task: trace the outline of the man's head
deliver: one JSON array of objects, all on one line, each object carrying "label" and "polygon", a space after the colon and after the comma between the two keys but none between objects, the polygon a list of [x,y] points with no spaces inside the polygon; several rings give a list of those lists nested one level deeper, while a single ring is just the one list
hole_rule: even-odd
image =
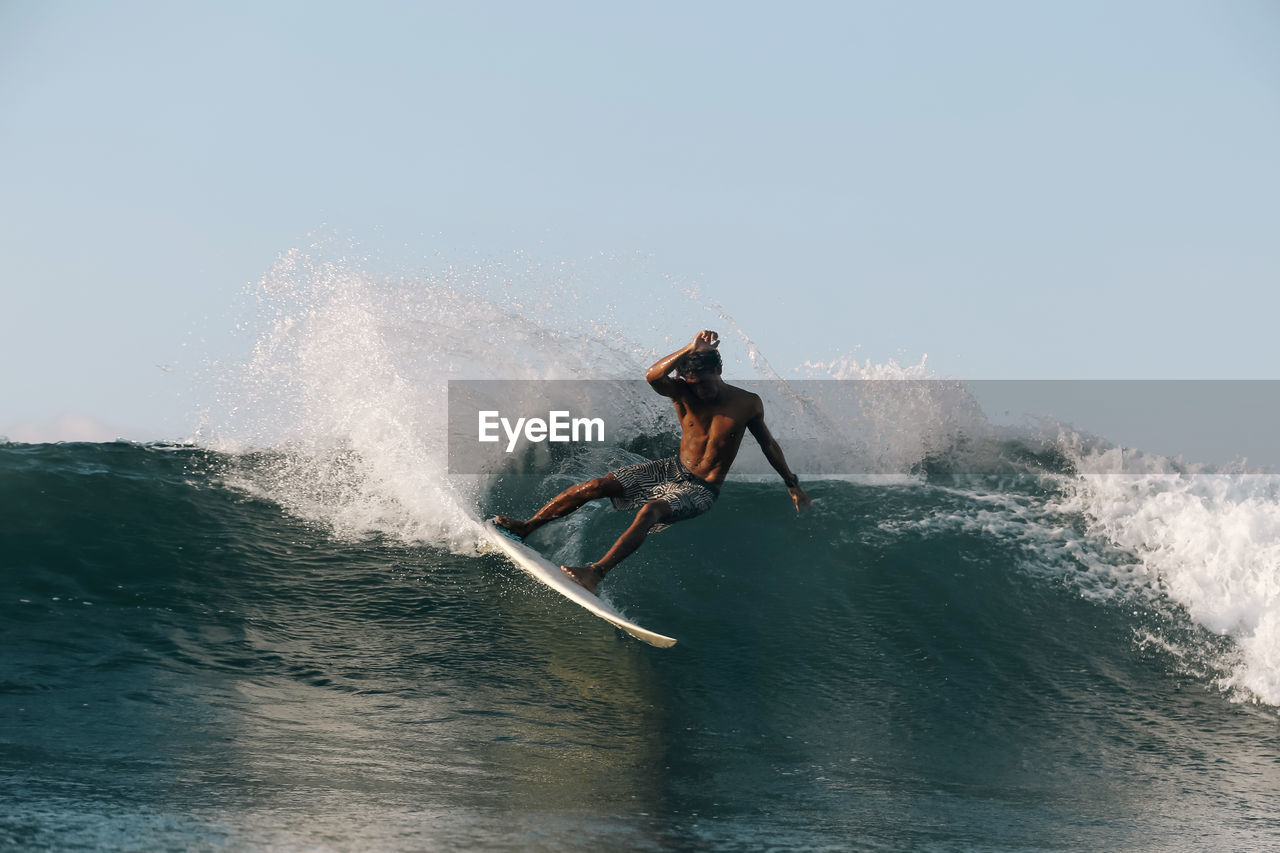
[{"label": "man's head", "polygon": [[697,374],[710,374],[719,375],[722,370],[722,359],[717,349],[700,349],[684,356],[677,371],[681,377]]},{"label": "man's head", "polygon": [[714,349],[700,349],[686,355],[682,360],[678,368],[678,375],[701,400],[714,399],[718,394],[721,383],[722,360],[718,351]]}]

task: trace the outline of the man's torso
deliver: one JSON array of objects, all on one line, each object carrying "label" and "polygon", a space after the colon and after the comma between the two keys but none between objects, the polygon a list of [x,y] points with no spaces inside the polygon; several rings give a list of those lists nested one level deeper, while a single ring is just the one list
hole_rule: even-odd
[{"label": "man's torso", "polygon": [[717,486],[723,482],[737,454],[749,423],[763,412],[759,396],[739,388],[726,384],[715,400],[704,401],[689,393],[673,398],[682,428],[680,459],[693,474]]}]

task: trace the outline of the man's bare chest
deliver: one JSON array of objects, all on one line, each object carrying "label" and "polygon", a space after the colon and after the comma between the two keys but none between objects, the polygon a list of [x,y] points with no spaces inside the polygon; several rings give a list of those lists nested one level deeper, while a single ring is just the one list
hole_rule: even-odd
[{"label": "man's bare chest", "polygon": [[732,409],[711,410],[707,409],[697,410],[687,406],[678,411],[683,433],[689,437],[704,438],[709,441],[718,442],[730,440],[735,437],[740,437],[745,428],[746,419],[740,413]]}]

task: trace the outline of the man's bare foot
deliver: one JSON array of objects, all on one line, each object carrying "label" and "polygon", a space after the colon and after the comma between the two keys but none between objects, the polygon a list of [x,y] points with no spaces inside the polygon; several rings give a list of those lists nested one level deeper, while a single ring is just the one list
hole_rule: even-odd
[{"label": "man's bare foot", "polygon": [[523,539],[536,528],[528,522],[522,521],[506,516],[496,516],[493,520],[497,525]]},{"label": "man's bare foot", "polygon": [[584,567],[562,566],[560,567],[579,584],[593,594],[596,594],[597,587],[604,577],[604,573],[593,565]]}]

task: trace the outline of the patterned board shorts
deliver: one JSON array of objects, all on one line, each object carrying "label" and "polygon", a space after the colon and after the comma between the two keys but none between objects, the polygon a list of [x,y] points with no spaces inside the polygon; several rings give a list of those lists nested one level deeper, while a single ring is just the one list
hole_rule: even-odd
[{"label": "patterned board shorts", "polygon": [[623,487],[624,496],[610,498],[615,509],[636,509],[653,500],[665,500],[674,515],[666,523],[655,525],[651,530],[657,532],[676,522],[692,518],[709,510],[719,496],[719,488],[693,474],[675,456],[622,467],[611,472]]}]

